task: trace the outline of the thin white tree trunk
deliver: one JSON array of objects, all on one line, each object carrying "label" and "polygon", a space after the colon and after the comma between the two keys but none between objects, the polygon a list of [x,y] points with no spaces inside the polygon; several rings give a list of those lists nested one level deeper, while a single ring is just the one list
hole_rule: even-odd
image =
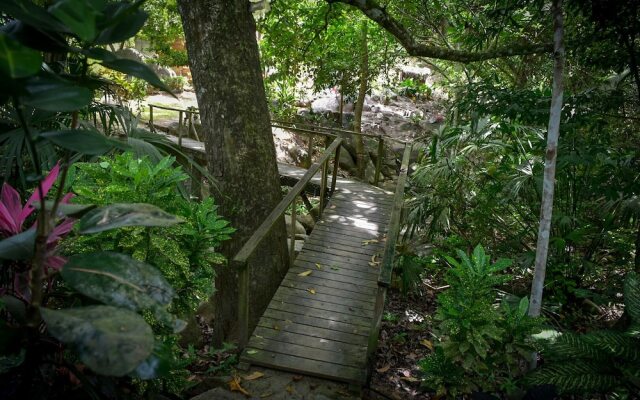
[{"label": "thin white tree trunk", "polygon": [[541,213],[536,252],[534,277],[533,277],[529,312],[529,316],[540,316],[542,300],[551,227],[554,193],[557,152],[563,99],[563,74],[565,58],[565,53],[563,39],[563,13],[562,0],[553,0],[554,37],[554,56],[555,62],[554,67],[553,88],[547,139],[547,146],[544,171]]}]

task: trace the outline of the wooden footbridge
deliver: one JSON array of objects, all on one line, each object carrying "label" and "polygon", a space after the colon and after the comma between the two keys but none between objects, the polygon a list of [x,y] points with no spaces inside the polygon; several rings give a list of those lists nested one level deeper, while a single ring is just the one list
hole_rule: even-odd
[{"label": "wooden footbridge", "polygon": [[[278,127],[309,135],[310,144],[312,135],[324,136],[327,141],[326,150],[306,169],[284,164],[279,165],[280,175],[297,182],[232,260],[239,272],[239,318],[240,344],[243,348],[240,362],[346,382],[358,387],[365,384],[369,375],[369,361],[376,348],[387,287],[390,282],[396,241],[398,236],[410,147],[406,145],[395,192],[388,192],[376,186],[337,176],[337,162],[343,140],[336,131],[319,127],[277,123]],[[305,193],[312,185],[320,188],[320,212],[313,230],[296,257],[294,250],[294,235],[290,241],[291,266],[257,325],[251,334],[249,324],[249,274],[247,261],[261,241],[292,204],[291,231],[295,236],[296,202],[299,197],[309,206]],[[198,141],[180,138],[181,146],[199,152],[204,152],[204,145]],[[333,169],[329,164],[333,157]]]}]

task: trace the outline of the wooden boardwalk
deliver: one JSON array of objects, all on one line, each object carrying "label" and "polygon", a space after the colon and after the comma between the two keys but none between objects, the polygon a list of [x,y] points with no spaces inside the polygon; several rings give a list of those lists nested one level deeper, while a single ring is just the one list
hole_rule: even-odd
[{"label": "wooden boardwalk", "polygon": [[[241,363],[266,367],[345,382],[358,386],[365,384],[367,377],[367,360],[370,335],[380,317],[374,311],[380,312],[379,284],[380,268],[394,201],[394,193],[352,179],[336,178],[336,189],[322,214],[258,323],[240,357]],[[300,180],[308,170],[278,162],[279,174],[287,180]],[[184,138],[181,146],[201,156],[204,152],[203,143]],[[320,186],[320,178],[317,173],[311,180],[309,186]],[[177,143],[177,137],[167,136],[171,140]]]},{"label": "wooden boardwalk", "polygon": [[[335,192],[325,210],[260,320],[241,356],[242,362],[361,385],[366,381],[367,346],[373,323],[379,268],[394,194],[350,179],[338,179]],[[305,170],[287,166],[283,172],[290,174],[298,173],[303,174]]]}]

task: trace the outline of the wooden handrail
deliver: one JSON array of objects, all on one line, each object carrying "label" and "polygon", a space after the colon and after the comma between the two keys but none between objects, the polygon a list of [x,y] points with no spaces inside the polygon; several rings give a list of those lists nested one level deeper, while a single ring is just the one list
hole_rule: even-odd
[{"label": "wooden handrail", "polygon": [[393,267],[393,262],[395,254],[395,248],[399,234],[400,228],[400,220],[404,197],[404,193],[412,147],[411,145],[406,145],[404,150],[402,162],[395,193],[389,226],[387,231],[387,235],[381,269],[378,280],[379,285],[388,287],[390,283]]},{"label": "wooden handrail", "polygon": [[378,287],[374,309],[374,314],[368,342],[367,353],[368,358],[370,361],[377,346],[383,311],[385,303],[387,290],[390,284],[393,268],[395,253],[395,249],[400,230],[401,215],[404,198],[404,193],[411,153],[412,145],[405,145],[401,167],[395,192],[390,221],[387,233],[381,268],[378,280]]},{"label": "wooden handrail", "polygon": [[[328,162],[332,154],[337,153],[342,143],[343,139],[337,137],[325,151],[317,162],[313,163],[304,175],[282,200],[272,211],[234,257],[231,262],[231,266],[238,269],[239,273],[238,302],[239,343],[241,348],[246,344],[248,339],[249,319],[249,276],[248,261],[259,245],[279,219],[282,217],[289,205],[293,203],[297,196],[301,194],[307,185],[321,167],[323,170],[323,180],[326,179],[326,172],[328,168]],[[336,176],[334,173],[332,180],[336,181]],[[331,187],[336,187],[333,181]]]}]

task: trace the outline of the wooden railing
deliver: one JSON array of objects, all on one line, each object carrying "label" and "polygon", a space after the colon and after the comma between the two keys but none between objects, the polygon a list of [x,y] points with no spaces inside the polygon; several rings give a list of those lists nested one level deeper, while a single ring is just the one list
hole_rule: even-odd
[{"label": "wooden railing", "polygon": [[381,321],[385,303],[387,290],[390,285],[393,270],[396,246],[400,231],[402,210],[404,201],[404,193],[412,147],[412,145],[405,143],[405,147],[392,207],[390,222],[387,230],[386,239],[382,261],[381,268],[378,279],[378,288],[376,296],[376,301],[374,309],[374,315],[368,343],[368,359],[371,360],[377,347],[378,338],[381,325]]},{"label": "wooden railing", "polygon": [[[289,121],[272,120],[272,127],[284,129],[299,133],[308,135],[307,144],[308,149],[307,154],[307,166],[312,165],[314,141],[313,135],[318,135],[326,137],[327,139],[342,135],[358,136],[371,138],[377,140],[377,153],[374,178],[374,185],[378,185],[380,181],[381,171],[385,140],[394,141],[399,141],[399,140],[381,135],[371,134],[342,129]],[[152,104],[148,104],[149,108],[149,126],[151,131],[155,133],[154,117],[153,112],[154,108],[179,112],[178,129],[178,144],[182,145],[183,127],[187,124],[189,134],[199,140],[193,120],[193,116],[199,114],[198,108],[192,107],[185,109],[181,109],[162,105]]]},{"label": "wooden railing", "polygon": [[[183,128],[186,122],[189,134],[193,136],[196,140],[200,141],[193,119],[194,115],[200,114],[196,107],[192,107],[185,109],[181,109],[162,105],[148,104],[149,108],[149,127],[152,132],[156,132],[153,113],[154,108],[179,112],[178,127],[178,143],[181,147],[182,144]],[[187,118],[183,118],[183,113],[184,115]]]},{"label": "wooden railing", "polygon": [[335,138],[316,162],[312,164],[305,174],[274,209],[243,246],[231,261],[231,266],[238,270],[239,276],[238,297],[239,301],[238,306],[239,342],[240,348],[244,347],[248,340],[249,332],[249,280],[250,274],[248,261],[262,241],[284,214],[288,207],[292,204],[291,233],[291,241],[289,250],[290,264],[293,264],[295,253],[295,225],[296,221],[295,212],[296,198],[300,196],[315,174],[321,169],[320,202],[319,212],[322,216],[327,194],[329,160],[333,154],[334,158],[334,166],[330,188],[331,193],[335,190],[338,161],[342,142],[342,138]]}]

